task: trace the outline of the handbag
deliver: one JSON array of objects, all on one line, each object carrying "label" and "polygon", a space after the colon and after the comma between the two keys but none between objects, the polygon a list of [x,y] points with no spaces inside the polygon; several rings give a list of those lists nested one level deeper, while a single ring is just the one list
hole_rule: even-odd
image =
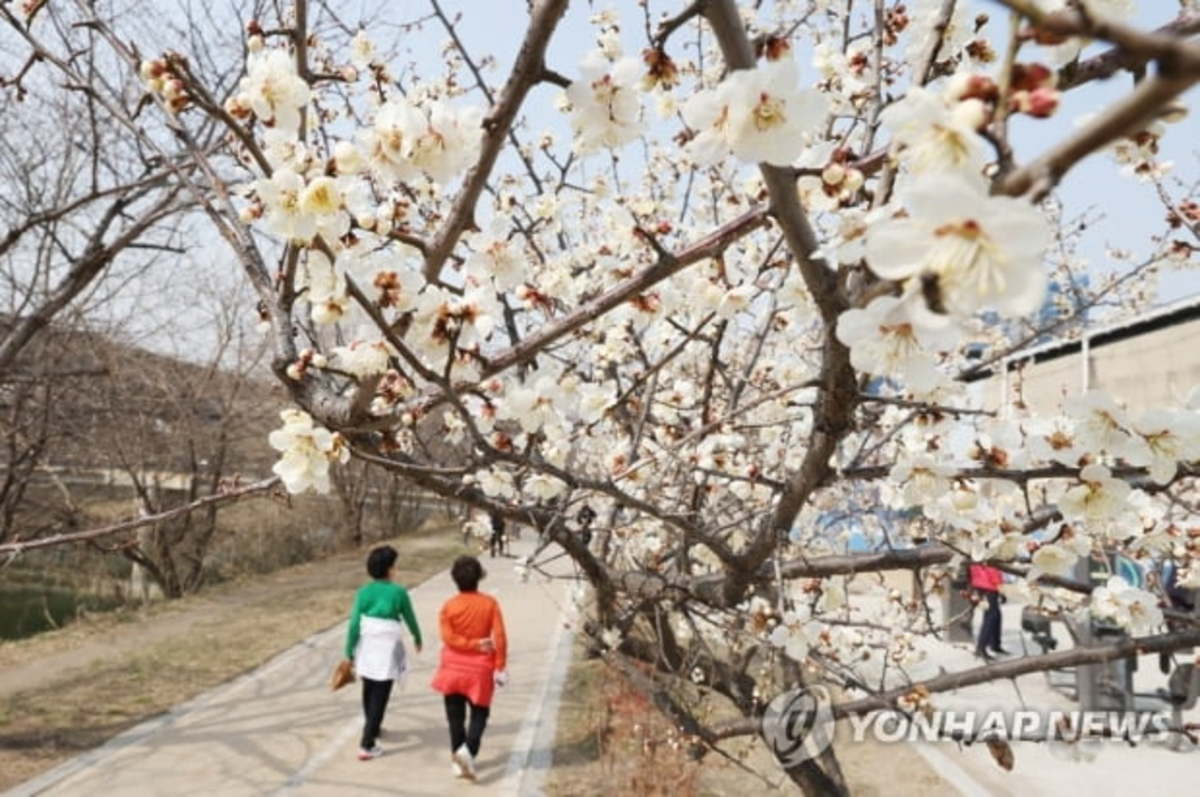
[{"label": "handbag", "polygon": [[356,678],[352,661],[343,659],[336,666],[330,678],[330,687],[333,692],[346,685],[354,682]]}]

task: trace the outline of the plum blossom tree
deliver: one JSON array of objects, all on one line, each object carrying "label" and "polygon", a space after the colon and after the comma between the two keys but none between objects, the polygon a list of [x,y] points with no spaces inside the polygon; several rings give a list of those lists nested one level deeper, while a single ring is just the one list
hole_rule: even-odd
[{"label": "plum blossom tree", "polygon": [[[189,56],[145,35],[131,39],[101,5],[80,0],[0,10],[44,68],[88,92],[149,152],[180,141],[189,159],[174,172],[255,286],[276,372],[296,405],[270,437],[289,489],[323,488],[347,454],[434,492],[535,527],[543,544],[564,548],[592,588],[584,628],[613,664],[640,682],[701,750],[758,733],[763,705],[782,690],[822,681],[840,688],[834,716],[926,702],[948,689],[1045,669],[1200,644],[1200,624],[1116,580],[1098,590],[1067,577],[1076,561],[1097,552],[1153,550],[1179,564],[1182,584],[1200,586],[1200,555],[1192,525],[1198,450],[1196,405],[1166,408],[1136,419],[1101,392],[1071,398],[1056,416],[984,407],[969,381],[1049,334],[1076,334],[1086,311],[1144,304],[1157,270],[1188,264],[1200,225],[1188,180],[1172,180],[1155,146],[1183,110],[1177,98],[1200,78],[1200,17],[1184,3],[1176,20],[1153,32],[1128,25],[1129,2],[931,0],[914,5],[819,0],[647,2],[592,14],[597,46],[579,64],[549,64],[548,47],[568,9],[568,0],[531,1],[523,41],[495,45],[513,60],[498,89],[438,0],[405,31],[449,38],[440,63],[398,72],[382,30],[349,28],[331,6],[298,0],[281,17],[248,25],[243,79],[225,97],[197,77]],[[937,568],[966,558],[991,562],[1023,578],[1013,593],[1065,615],[1090,611],[1128,627],[1137,639],[988,664],[912,684],[903,672],[939,630],[926,605],[947,581]],[[1078,279],[1080,233],[1054,192],[1083,158],[1107,148],[1132,179],[1151,182],[1169,220],[1134,265],[1088,285]],[[146,99],[158,108],[139,117],[42,37],[45,27],[86,30],[145,80]],[[1029,153],[1014,147],[1011,127],[1053,117],[1063,94],[1109,77],[1107,106],[1073,130]],[[926,544],[863,554],[840,550],[840,530],[893,531],[899,517]],[[785,769],[811,795],[847,791],[834,751]],[[862,577],[891,569],[921,574],[922,593],[909,601]],[[570,140],[529,132],[532,103],[564,112]],[[1039,323],[1048,283],[1072,294],[1058,316]],[[572,520],[585,504],[597,517],[585,539]],[[222,147],[196,143],[213,125],[225,132]],[[641,60],[622,47],[642,27]]]}]

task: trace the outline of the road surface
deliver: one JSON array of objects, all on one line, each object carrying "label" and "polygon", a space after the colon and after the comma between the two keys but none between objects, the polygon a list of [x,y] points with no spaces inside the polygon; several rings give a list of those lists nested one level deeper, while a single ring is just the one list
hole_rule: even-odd
[{"label": "road surface", "polygon": [[[568,580],[520,582],[512,558],[482,558],[488,574],[481,588],[500,599],[509,636],[509,685],[497,692],[477,766],[480,778],[476,787],[451,776],[448,738],[440,695],[428,688],[438,653],[437,614],[442,603],[457,591],[446,571],[411,590],[426,646],[422,655],[413,656],[405,690],[393,692],[380,742],[386,754],[366,763],[356,759],[362,720],[358,683],[332,694],[326,683],[344,642],[344,623],[310,638],[247,675],[204,694],[162,717],[149,721],[7,793],[15,797],[31,795],[173,797],[179,795],[439,795],[461,791],[493,795],[536,795],[550,762],[559,693],[570,656]],[[514,543],[513,553],[520,556],[533,549],[531,540]],[[556,561],[558,576],[570,573],[565,557]]]}]

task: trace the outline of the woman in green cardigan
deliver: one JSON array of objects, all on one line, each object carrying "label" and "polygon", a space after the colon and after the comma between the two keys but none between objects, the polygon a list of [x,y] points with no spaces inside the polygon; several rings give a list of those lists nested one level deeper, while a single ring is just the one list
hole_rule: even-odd
[{"label": "woman in green cardigan", "polygon": [[401,619],[412,634],[416,650],[421,652],[422,636],[406,589],[392,581],[398,554],[392,546],[380,546],[371,551],[367,560],[367,570],[372,580],[358,590],[350,616],[345,656],[354,662],[355,670],[363,685],[362,696],[365,721],[358,759],[365,761],[378,756],[382,751],[376,742],[394,681],[407,671],[406,652],[402,636]]}]

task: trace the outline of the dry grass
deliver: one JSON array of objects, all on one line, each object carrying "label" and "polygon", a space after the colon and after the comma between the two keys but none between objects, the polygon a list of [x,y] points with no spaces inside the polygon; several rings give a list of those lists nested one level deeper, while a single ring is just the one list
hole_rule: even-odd
[{"label": "dry grass", "polygon": [[[671,737],[671,724],[648,703],[631,707],[639,727],[635,730],[622,714],[622,702],[630,700],[626,691],[617,685],[620,681],[601,659],[584,659],[579,646],[569,671],[558,718],[553,767],[546,784],[546,794],[564,797],[596,797],[616,793],[677,795],[681,797],[719,797],[768,793],[799,794],[798,788],[785,780],[764,746],[752,739],[729,745],[732,760],[710,752],[700,763],[689,761],[683,752],[665,753],[661,743]],[[851,743],[845,726],[840,724],[836,752],[851,793],[865,797],[922,797],[951,791],[912,747],[904,744]],[[647,746],[646,740],[659,740],[658,746]]]},{"label": "dry grass", "polygon": [[546,794],[591,797],[612,794],[635,794],[656,797],[670,795],[695,795],[702,766],[691,760],[680,745],[674,729],[646,698],[606,666],[602,660],[586,660],[581,657],[582,647],[577,647],[576,656],[568,673],[558,718],[553,766],[546,785]]},{"label": "dry grass", "polygon": [[605,667],[602,661],[582,659],[582,647],[576,644],[574,655],[563,686],[557,721],[552,771],[547,781],[547,793],[553,795],[588,794],[587,788],[594,784],[595,766],[599,762],[604,731],[604,704],[601,687],[605,674]]},{"label": "dry grass", "polygon": [[[91,657],[72,655],[89,648],[104,653],[90,665],[51,673],[40,686],[0,698],[0,790],[12,786],[144,720],[251,669],[307,637],[338,622],[346,614],[348,597],[362,581],[362,552],[352,552],[277,572],[256,580],[222,585],[208,592],[141,611],[97,617],[28,640],[0,646],[0,663],[4,665],[71,659],[77,664]],[[402,552],[400,581],[413,586],[446,567],[461,550],[456,532],[440,526],[394,542]]]}]

